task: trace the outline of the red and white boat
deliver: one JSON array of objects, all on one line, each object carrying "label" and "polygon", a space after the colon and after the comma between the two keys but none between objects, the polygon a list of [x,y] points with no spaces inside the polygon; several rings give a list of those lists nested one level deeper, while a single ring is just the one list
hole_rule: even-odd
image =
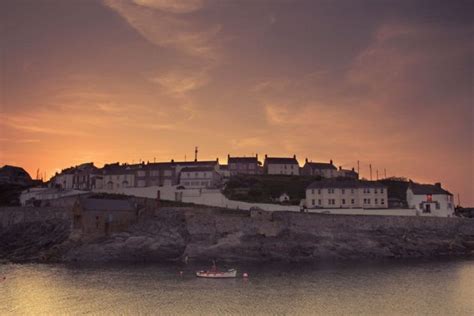
[{"label": "red and white boat", "polygon": [[200,271],[196,272],[196,276],[198,277],[207,278],[236,278],[237,274],[237,270],[233,269],[229,269],[226,271],[219,271],[215,270],[205,271]]}]

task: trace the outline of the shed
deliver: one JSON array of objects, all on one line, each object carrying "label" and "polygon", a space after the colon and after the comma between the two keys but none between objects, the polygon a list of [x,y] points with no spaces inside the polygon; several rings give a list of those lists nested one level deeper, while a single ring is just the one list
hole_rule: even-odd
[{"label": "shed", "polygon": [[137,221],[138,215],[138,210],[135,204],[129,200],[88,198],[79,198],[74,205],[73,210],[74,219],[73,220],[74,229],[81,230],[84,235],[103,236],[108,235],[111,233],[124,231],[128,229],[131,225]]}]

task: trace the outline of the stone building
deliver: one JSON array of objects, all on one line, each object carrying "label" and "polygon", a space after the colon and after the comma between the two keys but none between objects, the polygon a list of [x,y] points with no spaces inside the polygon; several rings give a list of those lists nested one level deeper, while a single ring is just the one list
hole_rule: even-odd
[{"label": "stone building", "polygon": [[84,235],[91,236],[101,236],[108,235],[111,233],[125,231],[138,220],[138,211],[136,206],[129,200],[104,199],[90,198],[79,198],[73,206],[73,228],[76,230],[80,230]]},{"label": "stone building", "polygon": [[329,179],[330,178],[335,178],[339,176],[338,170],[331,159],[329,163],[317,162],[313,162],[309,161],[306,157],[305,164],[302,168],[301,173],[301,174],[307,176],[318,176]]},{"label": "stone building", "polygon": [[169,186],[177,184],[176,170],[175,166],[171,163],[146,163],[148,164],[143,164],[142,168],[136,169],[135,178],[135,183],[137,187],[160,186]]},{"label": "stone building", "polygon": [[366,209],[375,208],[388,208],[388,196],[387,189],[384,185],[374,181],[338,180],[327,180],[316,181],[309,185],[306,191],[306,204],[307,208],[362,208]]},{"label": "stone building", "polygon": [[231,175],[244,174],[250,174],[252,175],[261,174],[261,162],[258,161],[258,154],[254,157],[232,157],[228,154],[228,167]]}]

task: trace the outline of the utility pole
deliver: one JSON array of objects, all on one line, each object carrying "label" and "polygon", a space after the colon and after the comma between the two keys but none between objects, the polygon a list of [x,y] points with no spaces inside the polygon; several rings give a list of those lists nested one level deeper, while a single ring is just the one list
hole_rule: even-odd
[{"label": "utility pole", "polygon": [[360,178],[360,162],[358,159],[357,164],[357,172]]},{"label": "utility pole", "polygon": [[372,175],[372,166],[373,165],[369,164],[370,174],[370,181],[372,181],[373,180]]},{"label": "utility pole", "polygon": [[459,193],[457,194],[458,200],[458,206],[461,206],[460,198],[460,194]]},{"label": "utility pole", "polygon": [[378,173],[378,169],[376,169],[376,179],[378,182],[379,178]]},{"label": "utility pole", "polygon": [[387,179],[386,169],[384,167],[384,178]]},{"label": "utility pole", "polygon": [[198,148],[196,145],[195,150],[195,157],[194,161],[197,162],[198,156]]}]

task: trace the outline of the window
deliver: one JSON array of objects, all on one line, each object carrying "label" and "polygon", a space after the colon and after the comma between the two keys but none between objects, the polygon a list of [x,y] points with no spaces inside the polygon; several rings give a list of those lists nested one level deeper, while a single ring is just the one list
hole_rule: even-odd
[{"label": "window", "polygon": [[331,199],[328,199],[328,204],[331,205]]},{"label": "window", "polygon": [[370,189],[368,188],[367,187],[367,192],[365,193],[370,193]]},{"label": "window", "polygon": [[375,195],[377,193],[377,189],[375,187],[374,191]]},{"label": "window", "polygon": [[197,171],[195,174],[195,177],[198,177],[199,173]]},{"label": "window", "polygon": [[380,190],[380,193],[384,193],[384,189],[382,187]]},{"label": "window", "polygon": [[365,204],[367,204],[367,199],[365,197],[363,200],[364,205]]},{"label": "window", "polygon": [[322,200],[320,199],[318,199],[318,205],[321,205],[322,204]]},{"label": "window", "polygon": [[345,204],[345,199],[342,199],[342,204]]},{"label": "window", "polygon": [[371,204],[371,199],[367,199],[367,204]]},{"label": "window", "polygon": [[312,204],[314,207],[315,203],[315,200],[313,198],[312,200]]},{"label": "window", "polygon": [[378,199],[376,198],[374,203],[377,204],[378,204]]},{"label": "window", "polygon": [[354,189],[351,189],[351,194],[355,193],[354,192]]},{"label": "window", "polygon": [[351,199],[351,204],[355,204],[355,200],[353,199]]},{"label": "window", "polygon": [[385,203],[383,197],[381,200],[381,204],[384,205]]}]

